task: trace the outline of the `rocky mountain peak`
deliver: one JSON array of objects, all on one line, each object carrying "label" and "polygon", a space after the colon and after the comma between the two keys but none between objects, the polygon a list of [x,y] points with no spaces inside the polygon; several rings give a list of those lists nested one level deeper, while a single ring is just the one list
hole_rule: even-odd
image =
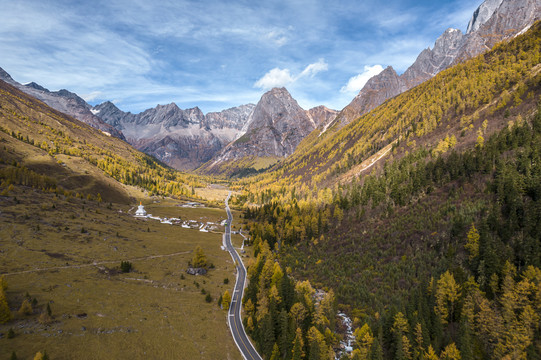
[{"label": "rocky mountain peak", "polygon": [[503,0],[485,0],[474,12],[468,24],[466,34],[469,34],[473,32],[478,30],[480,26],[490,19],[494,13],[499,7],[502,4]]},{"label": "rocky mountain peak", "polygon": [[452,28],[448,28],[436,41],[433,51],[436,54],[448,54],[448,53],[458,49],[462,43],[464,35],[460,30]]},{"label": "rocky mountain peak", "polygon": [[379,74],[369,79],[363,88],[359,93],[336,117],[336,122],[342,126],[350,122],[359,116],[370,111],[381,104],[386,100],[399,94],[404,90],[403,82],[392,66],[388,66]]},{"label": "rocky mountain peak", "polygon": [[313,108],[307,111],[308,114],[312,119],[316,125],[316,127],[321,128],[325,127],[329,124],[335,119],[338,114],[338,111],[330,109],[325,106],[321,105]]},{"label": "rocky mountain peak", "polygon": [[387,66],[380,74],[369,79],[365,85],[366,90],[384,90],[394,86],[397,82],[398,75],[392,66]]},{"label": "rocky mountain peak", "polygon": [[24,84],[24,86],[38,90],[44,91],[45,92],[49,92],[49,90],[38,84],[34,82],[31,82],[27,84]]},{"label": "rocky mountain peak", "polygon": [[515,35],[541,17],[541,0],[486,0],[474,13],[470,21],[466,35],[455,29],[448,29],[436,40],[433,49],[427,48],[421,52],[414,63],[399,77],[388,68],[368,81],[359,93],[348,106],[342,110],[336,119],[343,125],[368,112],[381,104],[386,100],[424,82],[452,65],[475,56],[491,48],[498,42]]},{"label": "rocky mountain peak", "polygon": [[91,111],[93,114],[101,118],[102,120],[111,125],[119,130],[123,130],[123,127],[121,123],[123,118],[127,116],[131,116],[130,112],[127,114],[122,111],[113,103],[109,101],[100,104],[92,108]]},{"label": "rocky mountain peak", "polygon": [[280,133],[289,132],[293,129],[297,128],[306,135],[316,127],[314,121],[308,117],[304,110],[299,106],[297,102],[285,88],[273,88],[262,96],[255,108],[252,116],[252,120],[248,127],[248,131],[265,127],[272,127]]},{"label": "rocky mountain peak", "polygon": [[274,88],[263,94],[250,116],[247,124],[243,127],[236,140],[223,149],[208,166],[206,170],[212,172],[215,166],[238,159],[249,157],[284,157],[292,154],[300,142],[312,131],[316,128],[316,122],[312,116],[299,106],[297,102],[285,88]]},{"label": "rocky mountain peak", "polygon": [[3,69],[0,66],[0,79],[5,81],[9,83],[15,82],[14,81],[10,75]]},{"label": "rocky mountain peak", "polygon": [[0,78],[14,86],[23,92],[43,102],[49,106],[57,110],[91,126],[118,138],[125,140],[124,134],[112,126],[106,123],[91,112],[91,106],[76,94],[64,89],[54,92],[52,92],[40,85],[33,82],[23,85],[14,80],[7,72],[0,68]]}]

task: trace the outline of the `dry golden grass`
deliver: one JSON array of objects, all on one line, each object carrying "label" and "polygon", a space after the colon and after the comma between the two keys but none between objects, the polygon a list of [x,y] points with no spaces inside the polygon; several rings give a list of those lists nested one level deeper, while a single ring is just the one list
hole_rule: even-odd
[{"label": "dry golden grass", "polygon": [[211,201],[215,201],[223,203],[227,197],[229,189],[223,186],[212,184],[208,186],[201,188],[195,188],[196,195],[203,198]]},{"label": "dry golden grass", "polygon": [[[231,258],[227,252],[221,250],[222,234],[205,233],[148,220],[135,219],[127,213],[130,206],[114,206],[111,210],[95,202],[58,198],[53,194],[46,194],[17,186],[7,197],[0,197],[0,273],[5,275],[8,285],[7,296],[14,315],[27,293],[38,302],[33,315],[16,317],[9,323],[0,325],[0,332],[6,334],[11,327],[17,335],[12,339],[0,338],[0,356],[8,357],[14,350],[19,358],[32,358],[36,352],[46,350],[52,359],[241,359],[240,355],[229,332],[226,322],[226,313],[217,306],[217,298],[226,289],[232,291],[235,277]],[[167,214],[180,212],[180,217],[205,217],[209,219],[225,218],[225,211],[218,209],[189,209],[177,207],[173,200],[148,205],[149,212]],[[204,276],[190,276],[184,272],[197,244],[203,248],[209,260],[216,267]],[[54,320],[46,326],[37,321],[49,302]],[[134,271],[124,274],[117,271],[122,260],[130,260]],[[213,299],[211,303],[206,302],[202,289],[210,293]],[[229,278],[229,285],[223,285],[224,278]],[[170,255],[151,258],[156,255]]]}]

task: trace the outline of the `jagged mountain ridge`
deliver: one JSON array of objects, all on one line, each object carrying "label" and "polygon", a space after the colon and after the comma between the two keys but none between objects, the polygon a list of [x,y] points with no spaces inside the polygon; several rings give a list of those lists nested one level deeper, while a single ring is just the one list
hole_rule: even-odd
[{"label": "jagged mountain ridge", "polygon": [[17,88],[27,94],[43,102],[56,110],[73,117],[80,121],[120,139],[125,140],[124,135],[114,127],[106,123],[91,111],[91,106],[84,100],[76,94],[64,89],[52,92],[45,88],[34,82],[24,85],[17,82],[4,70],[0,67],[0,79]]},{"label": "jagged mountain ridge", "polygon": [[171,166],[183,170],[192,170],[209,160],[221,149],[235,138],[236,134],[246,122],[255,105],[249,104],[205,115],[198,107],[184,110],[179,108],[175,103],[160,105],[137,114],[122,111],[111,102],[105,102],[92,108],[92,112],[108,123],[124,133],[128,142],[138,149],[154,156]]},{"label": "jagged mountain ridge", "polygon": [[[313,184],[318,183],[331,187],[349,181],[353,178],[381,170],[382,164],[392,161],[403,154],[421,149],[438,152],[442,146],[457,148],[476,145],[480,131],[488,127],[492,131],[512,123],[519,113],[526,114],[534,107],[538,99],[541,70],[538,54],[541,20],[525,34],[501,45],[496,49],[480,55],[466,62],[451,67],[424,83],[390,99],[375,109],[340,129],[335,127],[324,132],[314,133],[307,137],[293,154],[272,169],[266,180],[279,187],[282,182],[286,184],[299,183]],[[508,103],[510,108],[503,108]]]},{"label": "jagged mountain ridge", "polygon": [[541,18],[541,0],[485,0],[474,13],[469,23],[466,34],[456,29],[447,29],[436,41],[433,49],[427,48],[420,53],[416,60],[403,74],[399,75],[390,67],[370,79],[348,106],[344,108],[336,118],[336,122],[341,127],[380,105],[386,100],[414,87],[431,78],[440,72],[459,62],[464,61],[492,48],[498,42],[512,37],[532,24],[537,19]]},{"label": "jagged mountain ridge", "polygon": [[[224,166],[243,159],[252,158],[282,158],[291,155],[302,140],[318,127],[324,127],[335,118],[337,111],[329,109],[324,106],[320,106],[307,110],[302,109],[286,88],[274,88],[263,95],[251,114],[248,121],[242,129],[237,138],[222,150],[210,161],[201,168],[201,172],[221,173]],[[237,164],[232,167],[243,167]],[[253,164],[248,163],[248,168]]]}]

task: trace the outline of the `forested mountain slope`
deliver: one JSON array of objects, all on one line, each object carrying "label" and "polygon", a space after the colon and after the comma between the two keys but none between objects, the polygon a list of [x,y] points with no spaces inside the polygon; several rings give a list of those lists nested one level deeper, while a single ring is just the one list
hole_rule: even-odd
[{"label": "forested mountain slope", "polygon": [[[258,186],[264,183],[272,184],[274,189],[279,189],[283,184],[333,186],[347,174],[349,178],[359,175],[364,161],[387,147],[400,145],[400,149],[389,152],[387,156],[400,157],[403,151],[411,152],[424,147],[429,149],[436,148],[447,138],[454,136],[453,145],[459,148],[475,144],[480,130],[485,135],[503,127],[508,121],[534,107],[539,93],[541,26],[537,23],[531,30],[509,42],[500,43],[491,51],[442,72],[432,79],[386,102],[372,111],[340,129],[333,127],[322,133],[314,131],[298,146],[297,150],[266,177],[258,178]],[[442,143],[439,151],[444,147]]]},{"label": "forested mountain slope", "polygon": [[96,197],[100,194],[104,201],[128,202],[131,190],[119,184],[131,185],[147,190],[150,194],[187,195],[192,193],[192,187],[200,184],[199,177],[176,172],[149,156],[139,152],[123,141],[105,134],[79,121],[49,107],[5,82],[0,80],[0,139],[1,179],[11,182],[47,189],[61,188],[74,194]]},{"label": "forested mountain slope", "polygon": [[[431,80],[389,101],[341,130],[331,129],[320,135],[312,134],[287,161],[272,173],[244,183],[251,190],[236,199],[238,204],[244,204],[254,246],[260,254],[274,248],[273,257],[298,281],[309,280],[315,287],[333,291],[340,308],[354,318],[356,340],[353,355],[357,359],[484,359],[541,358],[541,111],[540,104],[541,84],[540,66],[541,24],[537,23],[525,34],[509,42],[497,45],[492,51],[443,72]],[[251,270],[255,289],[248,291],[244,301],[250,306],[246,320],[262,347],[273,345],[265,343],[263,332],[283,334],[282,316],[273,319],[273,306],[286,296],[287,288],[272,292],[272,275],[264,275],[266,264],[259,263]],[[321,354],[311,324],[322,334],[330,325],[310,302],[302,309],[289,309],[289,317],[294,324],[300,312],[305,322],[295,336],[307,358]],[[369,170],[359,173],[362,163],[382,149],[390,150]],[[336,341],[329,335],[326,345]]]}]

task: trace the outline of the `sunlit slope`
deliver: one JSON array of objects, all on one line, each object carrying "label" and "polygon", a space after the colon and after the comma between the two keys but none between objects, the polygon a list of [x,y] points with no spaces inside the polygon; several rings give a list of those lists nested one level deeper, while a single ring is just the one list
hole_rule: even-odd
[{"label": "sunlit slope", "polygon": [[[344,128],[332,127],[322,134],[317,129],[301,143],[293,154],[263,180],[276,185],[297,183],[331,185],[339,181],[343,175],[362,164],[365,160],[394,143],[395,148],[411,151],[421,146],[435,148],[447,136],[454,136],[457,142],[454,146],[463,146],[477,142],[477,133],[487,119],[488,132],[492,132],[502,127],[508,120],[502,121],[534,107],[539,93],[540,63],[541,26],[538,21],[528,32],[510,41],[498,44],[490,51],[473,59],[442,72],[432,79],[386,102],[371,112],[357,119]],[[397,151],[393,149],[388,156],[397,155]]]},{"label": "sunlit slope", "polygon": [[199,178],[172,170],[151,157],[136,150],[126,143],[55,110],[0,80],[0,135],[1,139],[0,156],[6,166],[5,171],[13,171],[10,167],[22,169],[49,176],[57,185],[67,189],[95,196],[99,193],[107,201],[127,202],[130,196],[140,196],[135,188],[146,190],[150,194],[158,194],[179,196],[192,194],[192,188],[202,185]]}]

